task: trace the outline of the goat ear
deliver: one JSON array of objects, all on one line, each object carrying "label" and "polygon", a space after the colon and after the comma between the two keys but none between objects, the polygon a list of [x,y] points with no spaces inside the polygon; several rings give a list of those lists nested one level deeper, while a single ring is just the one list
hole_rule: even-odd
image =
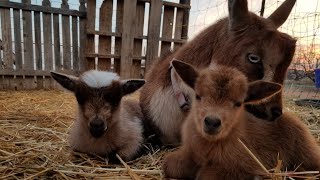
[{"label": "goat ear", "polygon": [[249,83],[249,85],[246,100],[245,98],[245,103],[253,103],[258,102],[264,99],[269,98],[281,91],[282,87],[282,85],[277,83],[270,82],[259,80],[260,81],[255,81],[251,83]]},{"label": "goat ear", "polygon": [[274,24],[277,28],[281,26],[287,19],[292,9],[295,4],[296,0],[287,0],[281,4],[267,19],[268,19],[274,23]]},{"label": "goat ear", "polygon": [[64,88],[73,92],[75,92],[77,85],[78,80],[79,82],[78,78],[70,75],[63,74],[61,73],[51,72],[51,77],[57,81],[60,85],[64,87]]},{"label": "goat ear", "polygon": [[130,80],[123,80],[121,81],[121,85],[122,95],[126,95],[134,92],[145,84],[145,80],[141,79],[134,79]]},{"label": "goat ear", "polygon": [[229,25],[232,30],[235,30],[247,24],[250,19],[249,17],[249,13],[248,9],[247,0],[228,0],[229,21]]},{"label": "goat ear", "polygon": [[171,65],[184,82],[192,88],[194,88],[196,80],[199,74],[197,70],[191,65],[178,60],[175,60],[175,59],[171,61]]}]

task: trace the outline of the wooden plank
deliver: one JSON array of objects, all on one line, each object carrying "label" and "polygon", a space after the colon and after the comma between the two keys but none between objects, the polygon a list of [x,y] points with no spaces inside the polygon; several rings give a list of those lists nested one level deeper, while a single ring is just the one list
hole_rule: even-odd
[{"label": "wooden plank", "polygon": [[[86,64],[85,53],[84,49],[86,48],[86,36],[87,38],[86,31],[86,19],[82,17],[79,17],[79,33],[80,38],[79,47],[80,50],[79,55],[80,60],[79,65],[80,71],[84,71],[85,70],[87,65]],[[86,8],[85,4],[86,0],[79,0],[80,5],[79,6],[79,10],[83,12],[86,12]]]},{"label": "wooden plank", "polygon": [[59,16],[58,14],[54,14],[53,17],[53,36],[54,48],[54,52],[55,66],[56,70],[61,69],[62,69],[61,55],[59,54],[61,53],[60,46],[60,25]]},{"label": "wooden plank", "polygon": [[36,82],[35,76],[31,75],[25,75],[24,78],[24,89],[27,90],[31,90],[35,89],[37,85]]},{"label": "wooden plank", "polygon": [[128,79],[126,78],[131,78],[132,64],[133,64],[132,59],[133,53],[133,43],[135,27],[134,25],[135,21],[135,17],[136,11],[137,0],[132,0],[128,1],[124,1],[124,8],[123,13],[124,11],[123,26],[122,39],[121,54],[120,75],[123,78]]},{"label": "wooden plank", "polygon": [[44,83],[43,76],[36,76],[36,81],[37,79],[36,84],[37,84],[36,89],[41,90],[39,89],[44,89]]},{"label": "wooden plank", "polygon": [[[99,31],[106,32],[110,33],[112,30],[112,20],[113,4],[113,0],[104,0],[100,8],[100,19]],[[99,36],[99,53],[103,53],[106,54],[111,53],[111,37],[105,36]],[[98,58],[98,69],[103,70],[110,70],[111,68],[111,59],[109,58]]]},{"label": "wooden plank", "polygon": [[15,82],[16,88],[16,90],[23,90],[24,88],[24,82],[23,84],[24,80],[22,75],[18,75],[20,76],[15,76],[15,80],[16,84]]},{"label": "wooden plank", "polygon": [[22,55],[21,38],[21,33],[20,16],[20,10],[14,9],[13,12],[14,20],[13,18],[14,24],[14,30],[15,44],[14,42],[15,48],[15,61],[16,69],[21,69],[22,67]]},{"label": "wooden plank", "polygon": [[34,12],[34,20],[35,38],[35,53],[36,69],[41,70],[42,68],[42,56],[41,39],[41,30],[40,13],[38,12]]},{"label": "wooden plank", "polygon": [[146,57],[146,69],[148,72],[149,67],[158,56],[159,41],[160,31],[161,9],[162,11],[162,1],[160,0],[153,0],[150,4],[150,13],[149,17],[148,34],[147,48]]},{"label": "wooden plank", "polygon": [[[174,35],[174,39],[181,39],[183,22],[183,10],[179,8],[177,8],[176,15],[175,31]],[[174,43],[174,50],[176,50],[181,47],[182,43],[176,43],[178,42]]]},{"label": "wooden plank", "polygon": [[2,42],[3,56],[2,65],[4,68],[5,69],[12,69],[13,67],[13,59],[12,42],[11,24],[10,13],[10,9],[8,9],[0,8],[1,16],[2,37]]},{"label": "wooden plank", "polygon": [[[139,36],[143,36],[144,20],[145,7],[145,3],[143,2],[138,2],[137,5],[136,10],[135,33],[135,37]],[[133,65],[132,72],[132,78],[140,78],[141,76],[141,59],[137,60],[133,60],[132,67]],[[141,56],[142,52],[142,39],[134,39],[134,45],[133,52],[133,56]]]},{"label": "wooden plank", "polygon": [[[116,33],[122,34],[123,26],[123,22],[124,0],[117,0],[117,4],[116,21]],[[121,37],[115,37],[115,49],[114,54],[117,55],[121,55],[121,51],[122,43]],[[120,74],[120,58],[114,58],[114,72]]]},{"label": "wooden plank", "polygon": [[[24,66],[22,66],[26,69],[34,69],[34,65],[33,48],[32,27],[31,11],[22,11],[23,15],[23,24],[24,48]],[[26,5],[30,4],[31,0],[23,0],[23,3],[26,3]]]},{"label": "wooden plank", "polygon": [[[44,57],[44,69],[48,71],[54,70],[53,69],[53,63],[52,44],[52,22],[51,13],[42,13],[43,17],[43,37]],[[42,88],[45,86],[45,82],[43,80],[43,76],[42,78],[37,76],[35,76],[34,80],[35,84],[35,88]],[[50,7],[51,5],[50,1],[48,0],[43,0],[41,4],[45,7]]]},{"label": "wooden plank", "polygon": [[71,53],[70,36],[70,17],[68,16],[62,16],[62,32],[63,50],[63,65],[64,69],[71,69]]},{"label": "wooden plank", "polygon": [[72,49],[73,69],[78,70],[79,70],[79,58],[78,41],[78,22],[77,17],[73,16],[72,19]]},{"label": "wooden plank", "polygon": [[[87,19],[86,26],[87,24],[86,30],[89,31],[93,31],[95,30],[95,26],[96,8],[96,1],[94,0],[92,0],[87,2]],[[88,51],[85,53],[95,53],[95,35],[87,34],[87,41],[86,48],[84,48]],[[87,59],[86,57],[87,70],[91,69],[95,69],[95,60],[96,59],[87,57]]]},{"label": "wooden plank", "polygon": [[[70,16],[62,15],[62,32],[63,50],[63,65],[64,69],[71,69],[71,54],[70,29]],[[62,0],[61,8],[66,10],[70,8],[69,7],[67,0]]]},{"label": "wooden plank", "polygon": [[[50,76],[50,71],[44,70],[28,70],[22,69],[18,70],[8,69],[4,69],[0,71],[0,75],[2,75],[15,76],[13,75],[20,76],[24,75],[27,76]],[[78,75],[80,72],[81,71],[71,70],[57,70],[57,72],[65,73],[67,74],[74,75]]]},{"label": "wooden plank", "polygon": [[[166,6],[176,7],[178,8],[185,9],[189,9],[191,8],[190,4],[184,4],[178,3],[167,1],[163,1],[163,5]],[[153,1],[151,0],[137,0],[140,2],[147,2],[149,3]]]},{"label": "wooden plank", "polygon": [[[188,31],[189,19],[190,9],[188,8],[186,9],[184,9],[183,12],[183,16],[182,31],[182,35],[181,33],[182,39],[183,39],[187,40],[188,38]],[[180,0],[180,4],[189,5],[190,5],[190,0]]]},{"label": "wooden plank", "polygon": [[83,71],[85,70],[87,66],[86,62],[85,53],[84,49],[86,49],[86,36],[87,38],[86,31],[86,19],[84,18],[79,18],[80,20],[79,28],[80,34],[80,48],[79,46],[80,52],[79,54],[80,58],[79,56],[80,61],[79,66],[80,66],[80,70]]},{"label": "wooden plank", "polygon": [[[174,12],[174,8],[170,6],[164,6],[163,24],[162,29],[162,38],[165,38],[172,39],[173,26]],[[171,42],[162,41],[161,44],[161,54],[168,53],[171,49]]]},{"label": "wooden plank", "polygon": [[43,41],[44,47],[44,69],[47,70],[52,70],[53,68],[53,62],[52,45],[52,23],[51,14],[47,13],[43,13],[43,33],[44,43]]},{"label": "wooden plank", "polygon": [[[2,0],[0,4],[0,7],[7,8],[20,9],[24,11],[31,11],[48,13],[59,14],[63,15],[72,16],[86,17],[86,12],[84,11],[70,10],[60,9],[62,8],[47,7],[36,5],[26,4],[14,2],[3,2],[3,0]],[[27,1],[29,0],[26,0]]]}]

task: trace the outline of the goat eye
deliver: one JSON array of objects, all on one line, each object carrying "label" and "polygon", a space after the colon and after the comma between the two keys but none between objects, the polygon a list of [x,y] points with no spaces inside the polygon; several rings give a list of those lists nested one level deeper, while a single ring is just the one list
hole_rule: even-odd
[{"label": "goat eye", "polygon": [[200,101],[201,99],[202,98],[198,95],[196,95],[196,100]]},{"label": "goat eye", "polygon": [[255,54],[249,53],[247,56],[247,58],[250,62],[255,64],[260,62],[261,60],[260,56],[259,56]]},{"label": "goat eye", "polygon": [[235,102],[234,105],[236,107],[240,107],[242,103],[240,102]]}]

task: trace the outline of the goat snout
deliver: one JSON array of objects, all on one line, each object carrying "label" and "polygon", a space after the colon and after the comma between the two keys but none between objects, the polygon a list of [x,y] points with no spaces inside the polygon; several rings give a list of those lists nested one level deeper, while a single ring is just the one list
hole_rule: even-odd
[{"label": "goat snout", "polygon": [[204,131],[209,134],[214,134],[218,132],[219,132],[221,125],[221,120],[219,118],[207,117],[204,120]]},{"label": "goat snout", "polygon": [[106,130],[107,130],[107,126],[105,124],[103,120],[97,118],[93,120],[89,123],[90,134],[91,133],[93,137],[97,138],[101,137]]}]

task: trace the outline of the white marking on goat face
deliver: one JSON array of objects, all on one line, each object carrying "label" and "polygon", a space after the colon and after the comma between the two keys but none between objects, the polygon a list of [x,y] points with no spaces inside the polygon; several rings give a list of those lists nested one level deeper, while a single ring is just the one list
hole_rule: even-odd
[{"label": "white marking on goat face", "polygon": [[89,86],[95,88],[99,88],[108,86],[112,84],[112,81],[117,81],[120,79],[118,75],[116,73],[103,71],[92,70],[84,73],[80,76],[80,80],[82,81]]}]

